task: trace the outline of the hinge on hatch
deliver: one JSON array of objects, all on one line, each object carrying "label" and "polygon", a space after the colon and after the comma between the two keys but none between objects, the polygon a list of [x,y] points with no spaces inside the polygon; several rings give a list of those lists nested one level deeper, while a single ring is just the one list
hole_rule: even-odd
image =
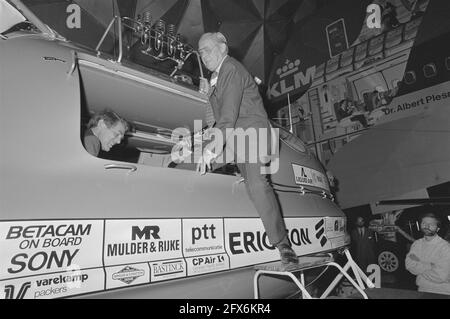
[{"label": "hinge on hatch", "polygon": [[71,76],[75,70],[77,66],[78,62],[78,59],[77,54],[75,50],[74,49],[71,53],[72,57],[72,62],[69,69],[67,73],[68,76]]}]

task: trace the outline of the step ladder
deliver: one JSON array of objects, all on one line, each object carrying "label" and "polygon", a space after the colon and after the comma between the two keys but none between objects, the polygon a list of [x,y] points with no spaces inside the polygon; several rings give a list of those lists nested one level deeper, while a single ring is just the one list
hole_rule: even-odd
[{"label": "step ladder", "polygon": [[[341,253],[346,256],[347,260],[346,264],[342,267],[334,261],[333,255],[329,254],[324,256],[317,255],[315,256],[299,257],[299,265],[294,265],[290,264],[286,266],[279,262],[268,263],[254,266],[256,272],[254,276],[254,298],[259,300],[259,279],[261,276],[268,275],[283,276],[288,277],[297,285],[301,292],[303,299],[313,299],[309,292],[306,290],[304,276],[304,271],[315,268],[326,267],[333,267],[338,268],[339,272],[322,294],[319,299],[323,299],[327,297],[341,280],[344,277],[352,284],[363,297],[364,299],[368,299],[368,295],[364,292],[365,288],[375,288],[374,284],[359,267],[353,259],[347,248],[345,248]],[[349,274],[350,268],[352,271],[355,278],[354,280]],[[295,275],[299,273],[300,275],[300,279]]]}]

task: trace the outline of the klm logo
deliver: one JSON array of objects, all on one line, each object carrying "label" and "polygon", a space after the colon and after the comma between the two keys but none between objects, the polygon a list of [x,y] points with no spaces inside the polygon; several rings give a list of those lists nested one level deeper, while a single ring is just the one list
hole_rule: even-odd
[{"label": "klm logo", "polygon": [[324,228],[325,221],[326,220],[322,219],[315,225],[316,234],[316,238],[320,240],[320,243],[323,248],[327,242],[327,239],[324,233],[325,233],[325,226]]},{"label": "klm logo", "polygon": [[297,59],[292,63],[288,58],[285,62],[284,66],[277,69],[276,73],[279,77],[279,81],[272,84],[270,88],[268,93],[270,97],[278,97],[286,94],[298,89],[306,86],[310,86],[313,81],[315,75],[316,69],[315,65],[308,68],[304,71],[300,70],[301,61]]},{"label": "klm logo", "polygon": [[31,282],[25,282],[20,288],[20,289],[17,294],[17,297],[15,294],[15,286],[13,285],[6,285],[5,288],[5,299],[23,299],[25,296],[28,290],[31,286]]}]

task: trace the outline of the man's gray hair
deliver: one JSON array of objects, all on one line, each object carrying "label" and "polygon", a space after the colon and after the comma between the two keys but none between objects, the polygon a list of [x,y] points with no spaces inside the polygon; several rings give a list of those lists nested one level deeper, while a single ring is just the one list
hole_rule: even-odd
[{"label": "man's gray hair", "polygon": [[225,36],[220,32],[216,32],[215,34],[214,32],[214,35],[217,39],[218,42],[221,43],[227,44],[227,40]]},{"label": "man's gray hair", "polygon": [[205,33],[201,36],[200,40],[206,39],[206,38],[210,39],[216,43],[219,44],[225,44],[226,46],[226,53],[228,53],[228,46],[226,37],[220,32],[207,32],[209,33]]},{"label": "man's gray hair", "polygon": [[95,114],[91,117],[91,118],[87,125],[87,128],[92,128],[97,126],[99,121],[103,120],[107,127],[110,128],[120,122],[122,123],[125,129],[125,131],[129,131],[129,126],[128,122],[121,117],[115,112],[109,109],[107,109]]}]

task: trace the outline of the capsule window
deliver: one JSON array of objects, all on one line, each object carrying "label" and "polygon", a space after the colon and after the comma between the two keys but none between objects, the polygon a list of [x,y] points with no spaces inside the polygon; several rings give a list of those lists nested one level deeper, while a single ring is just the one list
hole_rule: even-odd
[{"label": "capsule window", "polygon": [[437,69],[434,63],[429,63],[423,67],[423,72],[425,77],[427,78],[431,78],[436,76],[437,74]]},{"label": "capsule window", "polygon": [[404,76],[405,82],[406,84],[410,85],[416,82],[416,75],[414,71],[409,71],[405,73],[405,78]]}]

